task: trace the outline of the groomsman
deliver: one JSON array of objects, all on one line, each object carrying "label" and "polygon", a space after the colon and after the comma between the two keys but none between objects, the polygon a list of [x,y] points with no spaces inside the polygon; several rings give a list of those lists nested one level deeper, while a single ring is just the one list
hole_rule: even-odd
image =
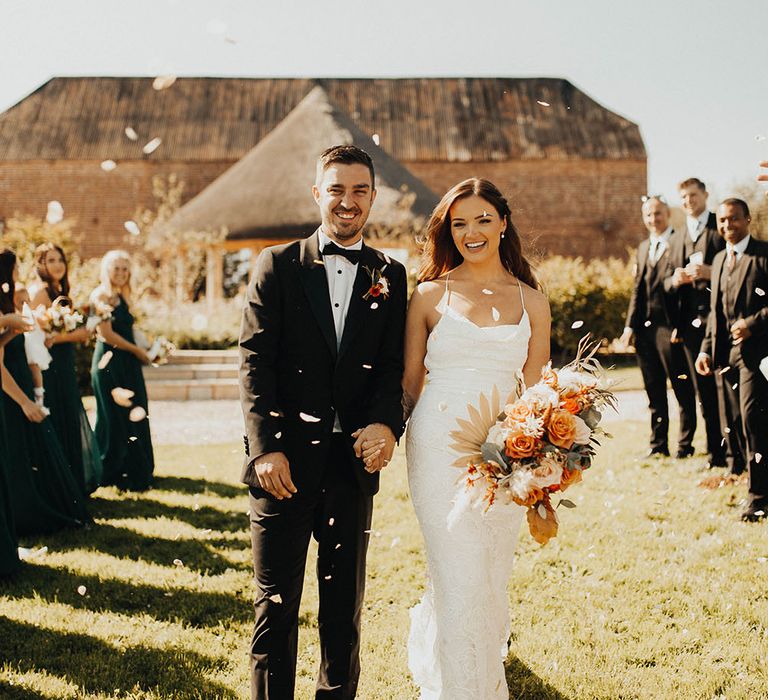
[{"label": "groomsman", "polygon": [[[710,467],[726,467],[726,452],[722,443],[722,431],[714,376],[702,376],[695,371],[695,364],[706,330],[710,306],[710,290],[711,266],[716,253],[725,248],[725,242],[718,232],[715,214],[706,210],[708,195],[705,184],[697,178],[690,178],[681,182],[678,186],[683,208],[686,212],[686,230],[676,231],[671,238],[664,287],[670,298],[670,305],[675,316],[673,334],[676,340],[681,342],[688,368],[686,373],[692,378],[706,428],[707,448]],[[733,458],[729,454],[728,465],[734,473],[743,470],[743,464],[732,463]]]},{"label": "groomsman", "polygon": [[667,378],[670,381],[679,405],[680,428],[676,458],[684,458],[693,455],[692,443],[696,427],[695,391],[687,369],[682,343],[674,342],[672,335],[675,312],[664,289],[664,282],[670,251],[670,243],[673,233],[670,223],[670,208],[659,196],[646,198],[642,207],[643,220],[649,232],[649,238],[640,243],[637,253],[636,272],[625,328],[621,341],[627,345],[634,334],[637,358],[642,374],[651,414],[651,438],[649,455],[669,455],[668,441],[669,413],[667,398]]},{"label": "groomsman", "polygon": [[747,521],[761,520],[768,511],[768,381],[761,371],[761,362],[766,373],[768,350],[768,243],[752,238],[749,232],[750,215],[748,205],[740,199],[731,198],[723,201],[717,211],[718,230],[726,243],[726,249],[715,256],[712,268],[711,309],[706,333],[696,364],[697,371],[704,376],[714,371],[729,428],[726,436],[734,453],[738,450],[746,459],[749,472],[749,496],[741,517]]}]

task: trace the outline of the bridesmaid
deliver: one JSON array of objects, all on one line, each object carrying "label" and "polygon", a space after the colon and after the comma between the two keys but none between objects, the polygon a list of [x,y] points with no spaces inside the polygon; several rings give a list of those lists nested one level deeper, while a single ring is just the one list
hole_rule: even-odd
[{"label": "bridesmaid", "polygon": [[[82,404],[75,367],[75,344],[87,342],[91,333],[83,326],[73,331],[48,334],[47,343],[52,359],[49,368],[43,372],[45,404],[51,411],[50,419],[81,490],[86,493],[91,493],[99,486],[102,470],[101,458],[96,440]],[[64,251],[55,243],[44,243],[36,248],[34,255],[38,280],[30,289],[33,310],[41,306],[48,308],[58,299],[71,305],[67,263]]]},{"label": "bridesmaid", "polygon": [[[129,310],[128,301],[130,293],[130,257],[125,251],[113,250],[105,254],[101,262],[100,286],[91,294],[91,308],[98,313],[99,309],[112,308],[111,318],[98,323],[98,338],[91,368],[92,383],[97,402],[96,435],[103,463],[102,485],[112,484],[121,489],[139,491],[148,489],[152,483],[154,460],[147,413],[148,402],[141,364],[150,364],[147,353],[135,343],[133,332],[134,319]],[[119,396],[128,393],[119,389],[133,391],[131,396]]]},{"label": "bridesmaid", "polygon": [[[0,401],[0,578],[13,575],[20,568],[20,561],[18,555],[18,546],[11,508],[8,485],[6,446],[8,442],[3,419],[2,401]],[[4,347],[17,333],[33,329],[32,325],[28,323],[18,314],[0,314],[0,364],[2,364]]]},{"label": "bridesmaid", "polygon": [[[2,400],[7,440],[5,453],[10,499],[17,534],[22,535],[54,532],[64,527],[82,525],[91,521],[85,506],[85,497],[78,485],[67,462],[52,425],[41,408],[33,400],[33,379],[26,357],[23,335],[17,335],[6,345],[1,369],[2,383]],[[0,251],[0,312],[10,313],[14,312],[13,295],[18,274],[15,254],[6,248]]]}]

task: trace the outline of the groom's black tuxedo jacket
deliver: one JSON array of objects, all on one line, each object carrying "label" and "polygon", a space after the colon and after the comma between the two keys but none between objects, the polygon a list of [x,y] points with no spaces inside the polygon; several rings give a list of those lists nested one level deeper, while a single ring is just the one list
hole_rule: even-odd
[{"label": "groom's black tuxedo jacket", "polygon": [[[259,486],[251,464],[258,455],[271,452],[284,452],[289,460],[292,478],[298,489],[319,488],[328,452],[336,411],[349,449],[350,461],[363,491],[373,495],[378,489],[378,474],[369,474],[353,453],[351,433],[371,423],[384,423],[399,438],[403,431],[402,389],[403,345],[407,289],[405,267],[364,243],[338,351],[327,280],[316,232],[307,239],[265,249],[258,258],[244,309],[240,338],[240,391],[245,419],[246,460],[241,480],[248,485]],[[389,295],[363,299],[372,285],[371,271],[380,270],[388,282]]]}]

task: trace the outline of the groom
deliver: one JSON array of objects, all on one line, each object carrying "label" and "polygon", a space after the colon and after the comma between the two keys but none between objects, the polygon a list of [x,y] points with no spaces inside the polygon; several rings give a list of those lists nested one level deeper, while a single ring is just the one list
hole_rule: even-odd
[{"label": "groom", "polygon": [[[294,695],[299,608],[310,536],[318,541],[317,573],[319,593],[318,622],[321,660],[315,698],[355,698],[359,675],[360,622],[373,497],[379,486],[378,472],[391,458],[395,442],[402,432],[401,384],[407,280],[403,266],[362,242],[362,230],[376,196],[374,168],[369,154],[355,146],[335,146],[320,154],[312,191],[321,213],[321,227],[306,240],[269,248],[260,253],[249,289],[241,327],[241,400],[246,426],[243,482],[249,486],[251,531],[256,590],[256,621],[251,646],[251,696],[255,699],[291,699]],[[381,451],[366,463],[360,458],[363,440],[378,442]]]}]

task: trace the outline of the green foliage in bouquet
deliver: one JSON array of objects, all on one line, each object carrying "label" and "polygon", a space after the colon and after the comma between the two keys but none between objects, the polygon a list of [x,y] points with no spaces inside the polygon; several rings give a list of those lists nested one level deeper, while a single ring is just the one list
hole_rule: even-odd
[{"label": "green foliage in bouquet", "polygon": [[554,256],[546,259],[536,267],[536,273],[549,299],[552,315],[552,355],[570,356],[577,350],[580,338],[587,332],[595,338],[611,341],[621,335],[632,288],[633,274],[632,263],[613,258],[605,260],[597,259],[586,262],[582,259]]}]

